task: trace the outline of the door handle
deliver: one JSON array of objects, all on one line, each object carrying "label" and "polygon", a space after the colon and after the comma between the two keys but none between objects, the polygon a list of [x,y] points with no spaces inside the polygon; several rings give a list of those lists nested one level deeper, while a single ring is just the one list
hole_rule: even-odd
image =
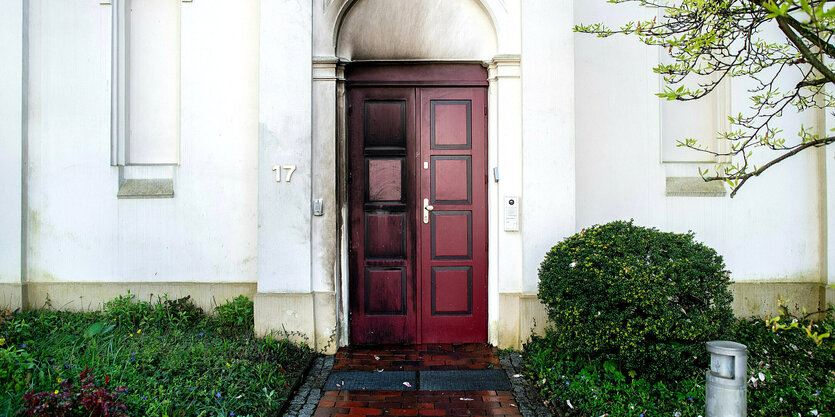
[{"label": "door handle", "polygon": [[429,199],[425,198],[423,201],[423,222],[425,223],[429,223],[429,212],[435,209],[432,205],[429,205]]}]

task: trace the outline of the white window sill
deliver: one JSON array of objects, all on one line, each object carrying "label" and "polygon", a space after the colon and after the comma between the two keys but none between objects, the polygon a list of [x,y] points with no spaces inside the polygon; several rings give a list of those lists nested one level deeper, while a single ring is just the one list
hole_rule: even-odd
[{"label": "white window sill", "polygon": [[122,199],[139,199],[162,198],[174,198],[174,188],[173,179],[126,179],[121,182],[118,192],[117,198]]},{"label": "white window sill", "polygon": [[666,182],[665,195],[669,197],[725,197],[727,194],[724,183],[720,181],[713,181],[707,182],[699,177],[667,177]]}]

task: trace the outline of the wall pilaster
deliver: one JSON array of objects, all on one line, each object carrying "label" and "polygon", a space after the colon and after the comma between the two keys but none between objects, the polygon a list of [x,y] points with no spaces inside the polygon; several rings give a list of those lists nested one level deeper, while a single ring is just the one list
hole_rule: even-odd
[{"label": "wall pilaster", "polygon": [[0,62],[4,63],[0,68],[0,105],[0,180],[0,261],[0,308],[5,307],[13,309],[20,308],[24,304],[22,288],[25,261],[23,249],[25,238],[23,226],[25,221],[25,200],[24,177],[26,154],[26,69],[28,65],[26,53],[26,10],[27,2],[23,0],[13,0],[0,3]]}]

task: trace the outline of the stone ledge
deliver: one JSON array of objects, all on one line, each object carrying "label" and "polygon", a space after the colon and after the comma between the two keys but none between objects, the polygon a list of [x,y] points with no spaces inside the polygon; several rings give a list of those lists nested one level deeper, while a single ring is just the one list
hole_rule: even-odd
[{"label": "stone ledge", "polygon": [[174,190],[173,179],[126,179],[121,182],[117,195],[121,199],[135,199],[158,198],[174,198]]},{"label": "stone ledge", "polygon": [[669,197],[723,197],[728,194],[723,183],[719,181],[713,181],[707,182],[699,177],[667,177],[666,182],[665,195]]},{"label": "stone ledge", "polygon": [[13,310],[20,308],[24,306],[23,295],[23,286],[19,283],[0,283],[0,310],[6,308]]},{"label": "stone ledge", "polygon": [[731,290],[734,296],[733,307],[735,315],[740,318],[747,318],[753,316],[764,318],[768,316],[773,317],[779,312],[778,308],[777,299],[789,300],[788,307],[797,312],[805,308],[809,313],[826,307],[828,286],[822,283],[810,282],[736,282],[731,285]]},{"label": "stone ledge", "polygon": [[254,310],[255,330],[257,334],[264,335],[274,332],[288,336],[291,340],[306,344],[321,353],[331,354],[335,353],[338,346],[335,293],[327,291],[323,292],[316,291],[311,293],[273,293],[257,292],[254,297]]},{"label": "stone ledge", "polygon": [[168,295],[169,299],[176,299],[190,295],[193,303],[208,313],[212,313],[215,306],[242,294],[253,300],[256,290],[256,282],[88,282],[55,281],[57,282],[30,282],[23,284],[24,308],[29,309],[43,308],[48,298],[53,308],[61,310],[78,311],[100,310],[104,303],[130,291],[139,300],[148,301],[157,296]]},{"label": "stone ledge", "polygon": [[315,319],[314,310],[314,293],[267,293],[257,292],[254,298],[254,317],[255,333],[262,336],[275,332],[287,337],[294,342],[307,344],[311,348],[316,349]]}]

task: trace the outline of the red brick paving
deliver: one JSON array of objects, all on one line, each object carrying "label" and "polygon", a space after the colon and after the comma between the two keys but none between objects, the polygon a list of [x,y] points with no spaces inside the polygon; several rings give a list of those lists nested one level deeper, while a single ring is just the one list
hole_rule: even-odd
[{"label": "red brick paving", "polygon": [[[511,391],[326,391],[318,404],[314,417],[404,416],[491,416],[522,417]],[[334,370],[353,371],[390,370],[414,371],[427,370],[500,369],[496,348],[483,344],[450,345],[446,344],[428,344],[426,345],[358,347],[353,346],[340,349],[335,356]]]}]

